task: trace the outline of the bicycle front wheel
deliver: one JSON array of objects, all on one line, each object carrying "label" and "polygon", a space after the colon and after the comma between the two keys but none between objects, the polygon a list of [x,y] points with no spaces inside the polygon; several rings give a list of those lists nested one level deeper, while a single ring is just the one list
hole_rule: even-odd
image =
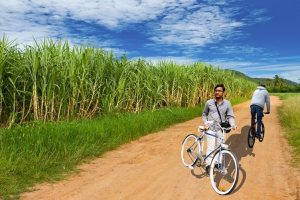
[{"label": "bicycle front wheel", "polygon": [[249,148],[253,148],[255,141],[255,132],[254,132],[252,127],[250,127],[248,131],[248,144]]},{"label": "bicycle front wheel", "polygon": [[211,184],[216,193],[221,194],[219,195],[224,195],[228,194],[233,191],[238,181],[239,171],[239,167],[238,162],[235,156],[231,151],[227,150],[221,150],[221,152],[217,152],[214,157],[211,164],[210,169],[210,178]]},{"label": "bicycle front wheel", "polygon": [[200,154],[200,144],[196,135],[194,134],[188,134],[184,140],[183,139],[181,150],[181,158],[184,165],[188,167],[191,167],[197,162],[199,154]]}]

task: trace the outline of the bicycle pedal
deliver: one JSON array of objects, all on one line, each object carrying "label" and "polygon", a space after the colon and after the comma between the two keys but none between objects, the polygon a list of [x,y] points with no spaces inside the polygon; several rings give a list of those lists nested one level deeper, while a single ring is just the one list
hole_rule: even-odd
[{"label": "bicycle pedal", "polygon": [[192,166],[188,166],[189,169],[192,170],[195,168]]},{"label": "bicycle pedal", "polygon": [[221,147],[225,149],[229,149],[229,145],[225,144],[221,144]]},{"label": "bicycle pedal", "polygon": [[199,167],[201,167],[201,161],[200,160],[196,162],[196,166]]}]

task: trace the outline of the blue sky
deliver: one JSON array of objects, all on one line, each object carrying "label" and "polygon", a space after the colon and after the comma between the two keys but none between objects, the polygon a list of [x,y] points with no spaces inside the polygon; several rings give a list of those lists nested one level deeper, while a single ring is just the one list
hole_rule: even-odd
[{"label": "blue sky", "polygon": [[22,44],[33,44],[33,38],[39,41],[45,38],[62,39],[67,40],[73,44],[88,44],[114,51],[118,55],[125,53],[131,59],[142,57],[152,61],[157,61],[162,59],[173,60],[179,63],[190,63],[198,61],[203,61],[222,68],[235,69],[253,77],[273,77],[277,75],[300,83],[300,0],[253,0],[249,1],[237,0],[204,0],[200,1],[192,0],[71,0],[0,0],[1,9],[0,16],[0,35],[4,34],[10,39]]}]

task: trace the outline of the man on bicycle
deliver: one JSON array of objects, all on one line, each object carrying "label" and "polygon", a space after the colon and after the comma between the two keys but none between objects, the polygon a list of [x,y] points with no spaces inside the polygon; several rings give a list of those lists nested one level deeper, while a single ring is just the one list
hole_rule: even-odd
[{"label": "man on bicycle", "polygon": [[250,107],[251,115],[251,126],[254,126],[255,120],[257,116],[257,126],[256,137],[260,138],[261,136],[262,118],[264,114],[263,115],[263,112],[265,104],[267,105],[267,111],[265,114],[270,114],[270,97],[265,85],[264,84],[260,84],[254,92],[252,96]]},{"label": "man on bicycle", "polygon": [[[235,123],[233,109],[232,109],[230,101],[223,99],[224,91],[225,93],[225,88],[223,84],[219,84],[215,86],[214,91],[215,98],[207,101],[202,115],[202,119],[207,128],[208,128],[208,122],[211,121],[216,121],[221,124],[221,122],[229,121],[230,126],[235,130]],[[221,143],[221,139],[216,139],[218,138],[208,135],[207,136],[207,148],[206,155],[208,155],[216,148],[216,144],[214,143],[217,143],[217,147]],[[216,124],[212,124],[209,128],[210,133],[215,135],[219,137],[222,137],[222,132],[221,128],[217,125]],[[210,155],[206,160],[206,172],[208,173],[209,168],[213,157],[213,155]]]}]

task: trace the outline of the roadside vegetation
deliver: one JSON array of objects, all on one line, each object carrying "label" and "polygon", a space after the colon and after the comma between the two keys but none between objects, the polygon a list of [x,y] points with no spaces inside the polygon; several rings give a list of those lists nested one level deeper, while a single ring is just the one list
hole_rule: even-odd
[{"label": "roadside vegetation", "polygon": [[137,113],[143,110],[153,110],[161,108],[180,107],[193,107],[204,101],[211,96],[211,91],[216,83],[224,83],[227,89],[227,98],[242,97],[249,97],[255,86],[252,82],[235,75],[231,72],[222,70],[200,62],[189,65],[179,65],[170,61],[153,64],[142,59],[134,60],[128,60],[125,55],[118,59],[110,52],[95,48],[82,46],[75,46],[71,48],[68,42],[55,42],[51,40],[47,40],[42,43],[20,49],[18,46],[4,38],[0,42],[0,123],[4,126],[9,126],[18,123],[23,123],[37,120],[46,121],[54,121],[85,118],[91,118],[108,113],[125,112]]},{"label": "roadside vegetation", "polygon": [[267,87],[270,92],[279,93],[295,93],[300,92],[300,84],[298,84],[295,82],[290,81],[286,79],[284,79],[277,75],[275,75],[273,79],[259,79],[258,77],[256,81],[266,84]]},{"label": "roadside vegetation", "polygon": [[295,93],[293,94],[290,93],[286,94],[278,94],[279,97],[283,100],[283,104],[281,108],[279,109],[280,113],[280,121],[284,128],[286,136],[290,145],[292,146],[294,163],[296,166],[300,168],[300,104],[299,106],[300,98],[300,93]]},{"label": "roadside vegetation", "polygon": [[145,111],[138,114],[128,113],[112,115],[95,119],[77,120],[70,122],[50,122],[46,123],[38,122],[22,126],[18,125],[9,129],[0,129],[0,195],[5,198],[11,197],[18,194],[36,183],[44,181],[53,181],[62,178],[64,174],[74,169],[77,164],[91,159],[102,154],[106,151],[113,149],[122,144],[133,140],[148,133],[154,132],[162,129],[172,124],[181,122],[199,116],[203,108],[198,106],[193,108],[184,108],[162,109],[154,111]]}]

